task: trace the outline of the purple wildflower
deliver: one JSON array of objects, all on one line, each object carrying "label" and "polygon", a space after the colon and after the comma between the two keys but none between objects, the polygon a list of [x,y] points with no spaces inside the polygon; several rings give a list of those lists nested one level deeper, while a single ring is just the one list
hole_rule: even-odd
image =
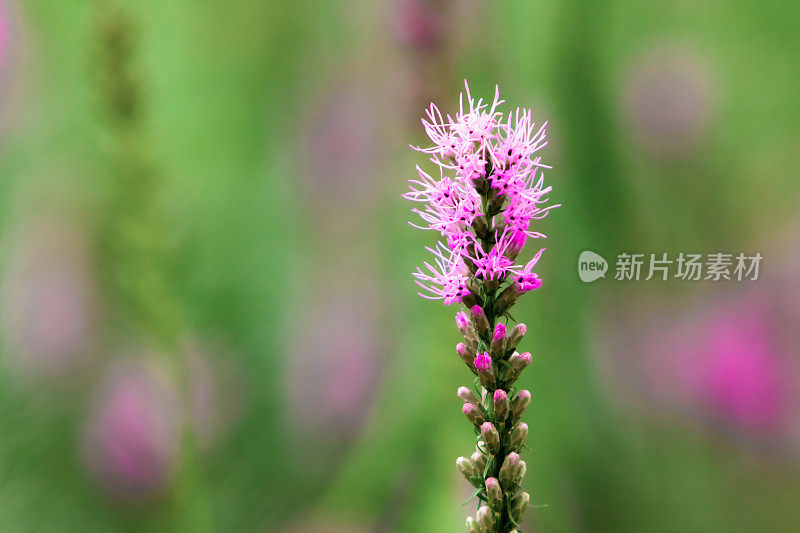
[{"label": "purple wildflower", "polygon": [[537,154],[546,144],[545,125],[535,127],[530,110],[517,110],[505,117],[497,110],[502,103],[497,87],[491,103],[473,99],[467,86],[456,115],[443,115],[433,103],[422,122],[432,147],[411,147],[430,156],[430,161],[438,167],[438,179],[417,165],[417,178],[410,180],[410,190],[403,197],[419,204],[411,210],[422,220],[413,227],[436,231],[442,239],[427,250],[434,256],[413,274],[425,298],[442,299],[445,304],[462,303],[470,312],[458,311],[455,322],[465,341],[457,344],[456,351],[483,388],[480,401],[466,386],[459,389],[459,396],[464,403],[462,410],[480,437],[473,458],[460,457],[456,464],[484,501],[476,516],[467,518],[468,530],[501,533],[516,530],[531,497],[520,489],[526,466],[515,451],[522,448],[529,427],[519,421],[532,397],[524,389],[511,397],[514,383],[532,360],[531,353],[515,351],[526,332],[524,323],[510,327],[501,322],[521,295],[541,287],[542,280],[534,270],[545,249],[538,249],[529,260],[516,261],[527,243],[546,236],[535,229],[534,222],[546,216],[555,205],[546,205],[550,187],[544,187],[541,169],[549,168]]},{"label": "purple wildflower", "polygon": [[545,124],[536,129],[529,110],[518,109],[504,120],[497,108],[501,103],[498,87],[491,105],[473,99],[465,82],[467,110],[462,93],[459,112],[454,116],[443,116],[433,103],[422,122],[433,146],[414,149],[431,155],[430,160],[440,169],[438,179],[417,166],[418,178],[409,180],[411,190],[402,196],[421,205],[412,209],[423,222],[413,227],[437,231],[444,240],[429,250],[434,257],[434,264],[426,262],[414,275],[416,281],[427,293],[421,295],[427,298],[443,299],[445,304],[461,303],[471,293],[468,282],[471,277],[501,283],[516,279],[524,292],[541,287],[541,279],[531,270],[544,250],[539,250],[533,260],[524,265],[515,263],[514,259],[529,239],[545,238],[543,234],[531,228],[532,222],[542,218],[556,205],[545,205],[551,188],[543,185],[542,169],[549,168],[535,154],[545,146]]}]

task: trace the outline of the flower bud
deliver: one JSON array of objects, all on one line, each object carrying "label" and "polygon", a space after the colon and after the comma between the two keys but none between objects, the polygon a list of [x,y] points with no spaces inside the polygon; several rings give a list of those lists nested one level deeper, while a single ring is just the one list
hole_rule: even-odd
[{"label": "flower bud", "polygon": [[509,359],[509,363],[516,374],[518,376],[525,367],[529,365],[532,361],[532,357],[529,352],[525,352],[521,353],[515,351]]},{"label": "flower bud", "polygon": [[506,350],[511,350],[516,349],[522,339],[527,332],[527,326],[523,323],[518,323],[512,330],[508,337],[507,346]]},{"label": "flower bud", "polygon": [[495,328],[490,346],[490,352],[493,359],[497,360],[505,356],[507,336],[506,327],[503,323],[498,323]]},{"label": "flower bud", "polygon": [[514,481],[517,485],[521,485],[523,479],[526,473],[527,465],[525,461],[519,461],[519,467],[516,474]]},{"label": "flower bud", "polygon": [[486,422],[482,424],[480,428],[482,437],[486,445],[486,448],[493,456],[499,452],[500,444],[500,438],[499,433],[495,427],[491,422]]},{"label": "flower bud", "polygon": [[459,398],[463,400],[465,403],[469,403],[478,404],[479,401],[471,389],[465,386],[461,386],[463,387],[459,387],[457,394]]},{"label": "flower bud", "polygon": [[481,528],[473,517],[467,517],[466,522],[467,529],[468,533],[484,533]]},{"label": "flower bud", "polygon": [[519,491],[512,497],[509,512],[515,523],[520,523],[529,504],[530,497],[528,493],[523,491]]},{"label": "flower bud", "polygon": [[472,223],[472,227],[475,231],[476,236],[480,238],[486,238],[489,234],[489,225],[486,216],[482,214],[478,216],[474,219]]},{"label": "flower bud", "polygon": [[525,441],[528,434],[529,429],[527,423],[521,422],[512,429],[509,441],[510,448],[515,451],[519,451],[523,445]]},{"label": "flower bud", "polygon": [[511,452],[506,457],[501,467],[498,478],[503,488],[507,490],[513,485],[518,473],[520,462],[520,456],[515,452]]},{"label": "flower bud", "polygon": [[527,390],[520,390],[515,396],[510,405],[511,417],[511,423],[514,424],[520,419],[531,401],[531,393]]},{"label": "flower bud", "polygon": [[502,316],[512,307],[518,298],[523,292],[522,288],[518,282],[514,281],[499,295],[494,304],[495,316]]},{"label": "flower bud", "polygon": [[459,330],[465,340],[467,345],[475,349],[478,344],[478,340],[477,335],[471,327],[470,320],[468,314],[460,310],[456,315],[456,323]]},{"label": "flower bud", "polygon": [[503,389],[497,389],[494,393],[493,397],[494,411],[497,422],[504,422],[509,413],[510,405],[507,394]]},{"label": "flower bud", "polygon": [[479,449],[472,453],[471,459],[479,473],[483,473],[486,467],[487,463],[487,457]]},{"label": "flower bud", "polygon": [[478,333],[482,337],[488,337],[490,330],[490,325],[483,309],[480,306],[476,305],[470,309],[471,315],[472,323]]},{"label": "flower bud", "polygon": [[461,296],[461,301],[466,307],[471,308],[479,304],[478,300],[473,293],[469,293]]},{"label": "flower bud", "polygon": [[491,508],[499,512],[502,510],[503,500],[503,494],[498,479],[491,477],[485,480],[486,493],[488,502]]},{"label": "flower bud", "polygon": [[490,532],[495,530],[496,524],[496,516],[494,512],[486,505],[482,505],[479,509],[477,513],[477,519],[478,523],[485,532]]},{"label": "flower bud", "polygon": [[456,315],[455,319],[458,328],[462,335],[466,337],[470,334],[469,328],[470,324],[468,315],[464,311],[459,311]]},{"label": "flower bud", "polygon": [[457,467],[467,480],[469,482],[473,484],[476,479],[480,477],[480,474],[471,460],[467,458],[462,456],[457,459]]},{"label": "flower bud", "polygon": [[482,384],[487,390],[495,390],[496,382],[491,358],[487,352],[482,353],[478,353],[474,360],[474,367]]},{"label": "flower bud", "polygon": [[500,282],[499,278],[495,278],[483,279],[483,285],[486,289],[486,291],[493,293],[498,289]]},{"label": "flower bud", "polygon": [[462,408],[462,411],[466,417],[470,420],[477,429],[486,421],[479,407],[475,404],[469,403],[465,403]]},{"label": "flower bud", "polygon": [[486,176],[479,174],[475,174],[473,177],[473,186],[477,192],[481,195],[486,194],[490,189],[489,182]]},{"label": "flower bud", "polygon": [[464,363],[469,367],[473,374],[477,374],[477,370],[475,369],[474,364],[475,350],[474,350],[463,343],[458,343],[456,347],[457,353]]}]

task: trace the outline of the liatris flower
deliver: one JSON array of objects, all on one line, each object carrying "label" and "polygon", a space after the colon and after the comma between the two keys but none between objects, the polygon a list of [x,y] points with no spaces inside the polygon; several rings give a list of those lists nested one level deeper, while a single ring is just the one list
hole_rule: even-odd
[{"label": "liatris flower", "polygon": [[136,501],[157,496],[167,489],[179,460],[180,416],[178,393],[174,385],[159,368],[137,360],[126,359],[113,364],[102,383],[85,430],[83,452],[90,470],[111,493],[124,499]]},{"label": "liatris flower", "polygon": [[475,488],[479,503],[477,516],[467,518],[467,530],[482,533],[507,533],[516,530],[531,497],[520,488],[527,465],[518,457],[528,433],[528,426],[519,420],[532,398],[528,390],[516,391],[512,386],[532,360],[531,353],[515,351],[527,330],[524,324],[509,325],[509,311],[521,295],[541,287],[542,279],[533,270],[545,249],[536,250],[526,262],[517,261],[526,243],[546,237],[531,226],[558,205],[546,205],[550,187],[544,187],[541,169],[548,168],[536,154],[545,146],[545,124],[536,130],[530,111],[517,109],[506,118],[497,110],[501,103],[497,87],[492,104],[474,100],[466,86],[466,109],[462,93],[458,114],[444,117],[433,103],[422,122],[433,145],[427,148],[411,147],[428,155],[438,169],[438,179],[417,166],[418,179],[410,180],[411,190],[402,196],[421,205],[413,209],[423,222],[415,227],[439,232],[442,240],[427,250],[434,256],[413,274],[424,298],[441,299],[446,305],[461,303],[468,309],[456,314],[456,324],[465,340],[455,347],[458,354],[476,376],[476,393],[464,386],[457,391],[464,403],[462,410],[478,435],[478,449],[471,460],[461,456],[456,465]]}]

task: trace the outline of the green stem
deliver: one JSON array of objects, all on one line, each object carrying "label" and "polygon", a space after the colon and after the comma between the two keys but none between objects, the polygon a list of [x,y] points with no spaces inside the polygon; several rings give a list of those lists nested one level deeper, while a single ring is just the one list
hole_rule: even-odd
[{"label": "green stem", "polygon": [[[493,402],[493,394],[488,393],[483,400],[485,412],[492,415],[490,421],[494,424],[500,435],[501,448],[494,458],[494,464],[489,475],[484,476],[484,480],[490,477],[499,478],[500,469],[507,454],[507,444],[509,440],[510,429],[505,422],[498,420],[494,413]],[[491,249],[496,243],[495,234],[491,230],[494,226],[494,217],[499,211],[502,206],[502,202],[497,202],[496,196],[492,198],[492,190],[490,186],[485,193],[481,193],[481,202],[490,230],[485,238],[481,240],[485,251]],[[484,296],[484,303],[483,308],[490,326],[490,332],[494,332],[499,317],[495,316],[495,305],[497,289],[487,290],[485,281],[482,285]],[[513,530],[513,527],[504,498],[504,503],[501,508],[497,522],[496,533],[507,533]],[[497,362],[493,362],[493,368],[497,381],[497,389],[507,390],[508,385],[506,381],[500,379],[500,375],[505,375],[505,371]]]}]

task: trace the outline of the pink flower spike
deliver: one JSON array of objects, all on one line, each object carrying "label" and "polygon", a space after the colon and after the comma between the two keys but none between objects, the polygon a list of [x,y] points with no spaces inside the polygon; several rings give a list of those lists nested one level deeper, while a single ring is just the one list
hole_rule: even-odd
[{"label": "pink flower spike", "polygon": [[444,114],[432,103],[421,120],[430,145],[412,148],[426,154],[435,171],[418,166],[403,197],[413,203],[412,211],[418,219],[410,225],[438,233],[438,243],[426,249],[434,256],[413,274],[425,298],[444,300],[444,304],[461,303],[467,310],[456,313],[455,320],[464,340],[455,347],[458,355],[485,392],[479,397],[466,388],[459,389],[465,415],[479,433],[478,449],[470,460],[462,456],[456,463],[470,484],[486,492],[476,523],[474,516],[467,519],[468,530],[507,531],[519,524],[530,495],[519,490],[526,467],[516,451],[521,449],[529,428],[519,420],[531,400],[529,391],[520,391],[508,398],[524,368],[532,363],[531,353],[516,351],[526,331],[525,324],[514,324],[511,309],[522,294],[539,288],[543,284],[534,268],[545,249],[540,249],[529,262],[519,261],[527,244],[546,236],[538,230],[538,222],[556,207],[547,198],[552,189],[544,184],[543,171],[550,168],[538,153],[547,145],[546,123],[535,125],[531,110],[518,108],[505,113],[499,109],[504,102],[496,85],[493,99],[474,98],[466,81],[455,114]]}]

